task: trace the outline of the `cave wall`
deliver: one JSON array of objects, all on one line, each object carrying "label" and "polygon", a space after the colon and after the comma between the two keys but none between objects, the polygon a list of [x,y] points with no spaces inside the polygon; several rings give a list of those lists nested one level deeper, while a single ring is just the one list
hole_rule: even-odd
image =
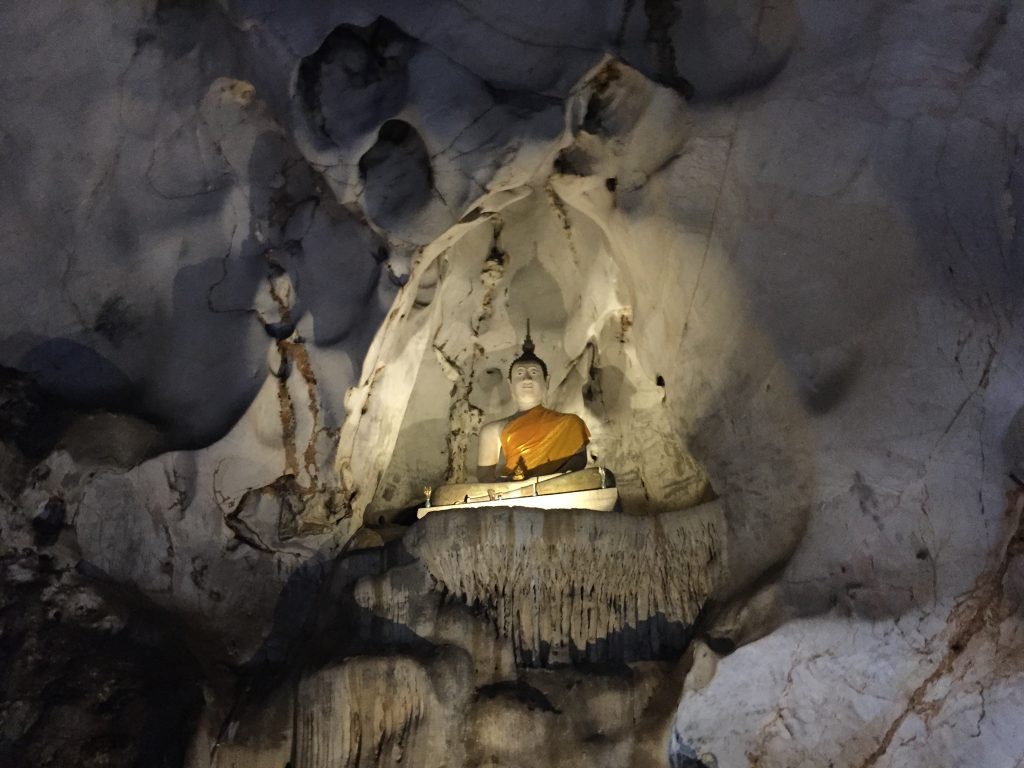
[{"label": "cave wall", "polygon": [[[722,500],[731,564],[706,615],[679,706],[673,753],[740,765],[999,763],[1024,753],[1011,723],[1019,711],[1019,508],[1006,500],[1007,474],[1024,462],[1021,309],[1021,65],[1024,13],[1019,3],[684,2],[565,3],[526,11],[503,3],[407,5],[160,1],[116,8],[44,3],[0,10],[3,177],[0,218],[3,265],[0,364],[33,375],[62,428],[8,417],[25,403],[6,389],[2,523],[6,553],[49,547],[57,565],[123,586],[178,626],[203,666],[286,659],[327,564],[361,525],[414,502],[423,485],[460,477],[472,465],[474,427],[508,407],[499,383],[529,316],[555,375],[554,400],[589,419],[597,458],[619,472],[634,513],[688,507],[704,477]],[[54,544],[38,544],[31,522],[54,499],[67,506],[67,523]],[[203,726],[213,730],[230,705],[219,682]],[[35,738],[27,725],[9,743]]]}]

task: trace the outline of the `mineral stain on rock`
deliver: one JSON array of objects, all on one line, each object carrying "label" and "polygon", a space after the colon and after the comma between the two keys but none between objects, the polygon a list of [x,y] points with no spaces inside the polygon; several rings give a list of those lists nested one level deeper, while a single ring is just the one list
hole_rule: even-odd
[{"label": "mineral stain on rock", "polygon": [[131,308],[124,297],[115,295],[110,297],[102,304],[93,324],[93,329],[113,344],[120,345],[130,336],[139,333],[142,322],[142,316]]}]

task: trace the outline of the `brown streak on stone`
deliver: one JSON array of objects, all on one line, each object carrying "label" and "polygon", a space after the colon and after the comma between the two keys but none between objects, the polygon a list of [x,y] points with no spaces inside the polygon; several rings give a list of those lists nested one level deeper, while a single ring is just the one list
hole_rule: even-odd
[{"label": "brown streak on stone", "polygon": [[309,440],[303,454],[304,466],[310,477],[311,485],[314,485],[318,474],[316,459],[316,438],[319,431],[320,419],[320,411],[318,401],[318,393],[317,380],[313,371],[308,351],[303,343],[291,343],[290,348],[295,366],[306,382],[309,400],[309,408],[313,423]]},{"label": "brown streak on stone", "polygon": [[1008,495],[1009,506],[1008,513],[1010,527],[999,558],[979,575],[974,585],[953,610],[950,618],[951,632],[947,642],[947,651],[933,671],[912,693],[905,708],[888,727],[877,748],[860,764],[860,768],[870,768],[885,754],[898,730],[911,714],[921,714],[926,719],[937,711],[935,704],[925,701],[934,683],[951,672],[956,662],[968,645],[985,627],[985,618],[995,610],[1003,595],[1003,582],[1011,558],[1024,548],[1024,531],[1021,527],[1021,519],[1024,512],[1024,492],[1016,491]]},{"label": "brown streak on stone", "polygon": [[[288,388],[286,379],[277,378],[277,392],[282,430],[282,444],[285,451],[285,473],[297,474],[298,468],[295,440],[295,432],[296,422],[294,408]],[[288,360],[289,347],[288,343],[283,341],[276,343],[283,360]]]},{"label": "brown streak on stone", "polygon": [[[434,344],[434,348],[457,374],[450,393],[451,403],[449,410],[450,427],[447,438],[448,460],[445,475],[445,482],[464,482],[467,478],[466,466],[471,435],[476,433],[483,419],[483,413],[469,402],[473,387],[474,371],[478,362],[484,357],[485,351],[480,344],[474,342],[461,366],[456,357],[446,354],[440,345]],[[473,338],[478,338],[483,327],[492,317],[498,288],[505,273],[508,257],[499,247],[498,243],[503,223],[499,220],[493,224],[494,230],[492,245],[480,274],[480,283],[483,288],[479,309],[469,322]]]},{"label": "brown streak on stone", "polygon": [[573,261],[578,265],[580,263],[579,256],[572,235],[572,226],[565,202],[561,199],[549,181],[545,188],[545,190],[559,220],[560,220],[569,250],[573,257]]}]

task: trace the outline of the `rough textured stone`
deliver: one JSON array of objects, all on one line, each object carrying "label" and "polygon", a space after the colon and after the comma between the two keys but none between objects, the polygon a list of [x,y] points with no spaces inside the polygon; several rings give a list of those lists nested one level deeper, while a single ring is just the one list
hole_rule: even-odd
[{"label": "rough textured stone", "polygon": [[724,517],[717,503],[698,508],[646,518],[571,510],[460,511],[451,510],[429,514],[404,540],[407,549],[423,562],[440,589],[489,613],[499,633],[511,640],[518,663],[546,665],[549,655],[579,661],[640,660],[681,650],[682,639],[672,625],[692,626],[705,603],[715,595],[720,573],[728,571],[724,542]]},{"label": "rough textured stone", "polygon": [[[358,551],[336,559],[314,631],[271,686],[243,692],[220,727],[221,737],[209,748],[213,765],[264,764],[268,757],[289,755],[294,765],[326,767],[337,765],[520,766],[531,761],[570,766],[658,765],[667,759],[667,734],[682,680],[677,668],[693,618],[708,596],[689,594],[690,606],[671,606],[671,578],[651,593],[658,605],[604,611],[605,594],[630,588],[622,580],[656,581],[672,568],[664,553],[631,550],[638,536],[649,538],[654,519],[638,517],[649,524],[637,535],[622,516],[581,511],[512,510],[439,513],[384,549]],[[534,570],[542,565],[509,554],[512,531],[524,552],[542,552],[545,538],[574,527],[578,547],[589,537],[596,539],[590,573],[580,573],[576,584]],[[437,554],[452,550],[459,541],[477,545],[481,553],[464,561],[458,575],[490,593],[477,600],[438,580],[446,571]],[[543,635],[539,654],[527,631],[546,616],[560,616],[566,636]],[[647,554],[649,573],[599,569],[599,554],[626,563]],[[715,515],[701,509],[691,511],[691,539],[709,538]],[[489,611],[490,594],[506,591],[514,618]],[[473,515],[493,521],[493,530],[510,534],[484,535],[470,524]],[[668,611],[670,621],[654,622],[644,611]],[[191,765],[206,765],[206,751],[194,748]],[[684,539],[679,521],[665,520],[666,527],[676,527],[676,543]],[[528,581],[543,599],[528,605]]]},{"label": "rough textured stone", "polygon": [[22,526],[4,501],[4,522],[0,527],[0,677],[3,681],[3,697],[0,701],[0,763],[6,766],[106,765],[127,767],[142,764],[169,768],[183,764],[189,739],[196,726],[203,704],[203,671],[183,645],[174,624],[113,584],[98,582],[76,571],[66,541],[51,542],[44,552],[33,551],[31,527],[26,519]]}]

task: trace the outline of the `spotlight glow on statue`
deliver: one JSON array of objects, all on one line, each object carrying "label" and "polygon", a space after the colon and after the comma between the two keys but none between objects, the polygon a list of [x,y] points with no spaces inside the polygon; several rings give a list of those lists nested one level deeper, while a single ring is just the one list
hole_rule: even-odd
[{"label": "spotlight glow on statue", "polygon": [[517,413],[507,418],[486,424],[481,429],[479,443],[477,477],[482,482],[500,479],[516,480],[585,468],[587,461],[586,447],[590,436],[587,426],[578,416],[547,409],[542,404],[548,389],[548,375],[546,363],[535,355],[528,324],[522,354],[510,365],[509,382]]}]

